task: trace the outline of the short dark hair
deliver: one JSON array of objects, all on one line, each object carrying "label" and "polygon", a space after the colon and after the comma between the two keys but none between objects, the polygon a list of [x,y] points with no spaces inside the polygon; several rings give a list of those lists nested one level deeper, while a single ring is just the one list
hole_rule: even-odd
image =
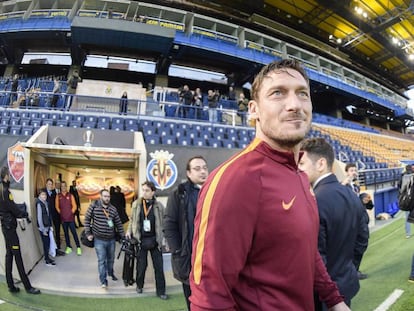
[{"label": "short dark hair", "polygon": [[151,191],[156,191],[156,188],[154,183],[149,181],[146,181],[143,183],[142,184],[143,187],[145,185],[151,189]]},{"label": "short dark hair", "polygon": [[191,170],[191,162],[195,159],[200,159],[204,161],[206,163],[207,163],[206,159],[202,156],[201,155],[197,155],[192,157],[187,161],[186,170],[189,171]]},{"label": "short dark hair", "polygon": [[38,192],[38,196],[39,195],[42,193],[43,193],[47,194],[47,190],[45,188],[41,188]]},{"label": "short dark hair", "polygon": [[263,83],[263,81],[271,72],[278,71],[286,71],[286,69],[292,69],[297,71],[303,76],[309,86],[309,79],[301,63],[294,59],[281,59],[283,60],[278,60],[271,63],[263,67],[259,73],[255,77],[252,85],[251,92],[251,99],[256,100],[258,99],[258,95]]},{"label": "short dark hair", "polygon": [[345,167],[345,172],[348,172],[349,169],[355,167],[356,169],[356,164],[354,163],[347,163]]},{"label": "short dark hair", "polygon": [[301,146],[301,150],[307,152],[309,158],[314,162],[321,158],[326,158],[328,168],[331,170],[335,159],[335,155],[333,149],[329,143],[323,138],[308,138],[302,142]]},{"label": "short dark hair", "polygon": [[47,178],[46,181],[46,183],[50,181],[53,183],[54,183],[53,179],[51,178]]},{"label": "short dark hair", "polygon": [[108,192],[109,194],[109,190],[104,188],[105,189],[101,189],[100,194],[101,196],[103,192]]}]

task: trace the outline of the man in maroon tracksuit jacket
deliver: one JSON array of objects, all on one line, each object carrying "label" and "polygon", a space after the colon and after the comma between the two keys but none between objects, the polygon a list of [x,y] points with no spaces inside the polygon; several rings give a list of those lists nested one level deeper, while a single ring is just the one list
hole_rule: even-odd
[{"label": "man in maroon tracksuit jacket", "polygon": [[256,139],[244,150],[230,159],[212,172],[201,190],[196,213],[193,246],[192,268],[190,282],[192,294],[190,298],[192,311],[222,310],[265,311],[283,311],[287,310],[304,311],[314,311],[314,288],[331,311],[350,310],[345,304],[335,284],[330,278],[318,252],[318,238],[319,222],[317,206],[306,175],[297,168],[301,154],[299,145],[310,128],[312,113],[309,82],[305,72],[295,60],[283,60],[266,65],[255,79],[252,88],[252,99],[249,103],[249,112],[252,119],[256,121]]}]

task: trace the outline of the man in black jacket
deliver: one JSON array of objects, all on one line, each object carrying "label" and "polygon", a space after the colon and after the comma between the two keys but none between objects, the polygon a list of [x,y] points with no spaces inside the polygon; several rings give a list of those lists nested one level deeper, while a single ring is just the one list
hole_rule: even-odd
[{"label": "man in black jacket", "polygon": [[[355,253],[361,256],[367,249],[369,234],[366,218],[366,211],[358,197],[354,194],[351,188],[340,184],[332,172],[332,168],[335,158],[333,149],[323,138],[305,139],[301,148],[304,153],[299,163],[299,168],[307,174],[312,185],[317,200],[320,222],[318,241],[318,248],[322,258],[333,281],[335,281],[347,305],[351,306],[351,300],[357,293],[360,287],[356,268],[353,262]],[[315,311],[327,310],[326,306],[319,301],[317,296],[315,302]]]},{"label": "man in black jacket", "polygon": [[199,191],[206,180],[208,176],[208,169],[206,161],[202,156],[196,156],[189,159],[187,163],[186,172],[188,180],[180,184],[177,189],[172,192],[168,200],[164,217],[164,235],[169,245],[172,256],[171,258],[174,277],[182,283],[184,293],[189,311],[190,305],[189,299],[191,292],[189,282],[189,275],[191,268],[192,243],[194,232],[194,221]]},{"label": "man in black jacket", "polygon": [[17,206],[13,199],[13,196],[9,190],[10,180],[9,171],[7,167],[2,167],[0,174],[1,178],[0,189],[0,217],[2,230],[6,246],[5,269],[7,285],[11,293],[16,293],[20,291],[20,289],[14,285],[12,273],[13,257],[14,257],[19,274],[27,293],[32,294],[40,294],[40,291],[32,286],[25,271],[21,254],[19,239],[16,231],[17,225],[17,218],[27,218],[28,216],[27,212],[17,207]]}]

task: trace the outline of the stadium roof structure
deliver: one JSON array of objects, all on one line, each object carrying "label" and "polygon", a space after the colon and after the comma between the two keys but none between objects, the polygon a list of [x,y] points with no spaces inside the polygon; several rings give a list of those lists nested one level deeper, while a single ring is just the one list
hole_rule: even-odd
[{"label": "stadium roof structure", "polygon": [[248,1],[238,0],[210,1],[196,0],[191,2],[218,12],[223,12],[246,21],[271,32],[276,32],[287,41],[292,41],[316,52],[329,55],[345,65],[351,66],[360,72],[401,93],[414,86],[414,0],[344,0],[340,1],[324,0],[270,0]]}]

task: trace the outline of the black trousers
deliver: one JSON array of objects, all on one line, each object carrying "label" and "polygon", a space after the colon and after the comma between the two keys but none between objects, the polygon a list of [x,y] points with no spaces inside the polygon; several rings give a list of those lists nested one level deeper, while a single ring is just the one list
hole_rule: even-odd
[{"label": "black trousers", "polygon": [[81,224],[80,215],[80,208],[77,208],[74,214],[77,219],[78,225],[78,227],[80,227],[82,223]]},{"label": "black trousers", "polygon": [[45,262],[49,262],[50,260],[49,253],[50,243],[50,239],[48,235],[46,236],[40,231],[39,231],[42,241],[44,256]]},{"label": "black trousers", "polygon": [[25,271],[21,254],[20,247],[19,239],[15,229],[6,229],[2,227],[2,230],[4,237],[6,247],[5,266],[6,279],[9,289],[14,288],[14,283],[12,274],[13,262],[14,257],[16,264],[20,278],[26,290],[30,289],[32,286]]},{"label": "black trousers", "polygon": [[144,250],[142,249],[138,251],[137,265],[136,284],[138,288],[143,288],[144,284],[145,274],[147,267],[148,263],[147,262],[148,255],[148,251],[150,252],[154,269],[155,280],[156,286],[156,294],[159,295],[165,294],[166,285],[164,273],[163,268],[163,261],[162,252],[156,247],[149,250]]},{"label": "black trousers", "polygon": [[58,249],[60,249],[61,244],[60,237],[61,227],[61,223],[60,216],[58,215],[56,216],[54,216],[52,220],[54,228],[55,240],[57,248]]},{"label": "black trousers", "polygon": [[186,300],[187,306],[188,311],[190,311],[190,303],[189,298],[191,295],[191,289],[189,284],[182,283],[182,286],[184,294]]}]

